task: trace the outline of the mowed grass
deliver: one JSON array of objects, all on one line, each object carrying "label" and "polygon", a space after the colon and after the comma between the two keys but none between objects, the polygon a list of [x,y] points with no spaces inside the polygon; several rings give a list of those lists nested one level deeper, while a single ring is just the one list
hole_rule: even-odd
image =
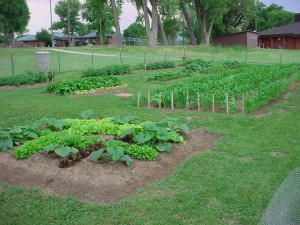
[{"label": "mowed grass", "polygon": [[[75,199],[70,196],[61,198],[50,195],[43,195],[37,190],[27,190],[1,183],[0,194],[0,224],[156,224],[257,224],[277,188],[289,173],[300,165],[300,87],[293,92],[287,93],[281,102],[269,108],[267,114],[259,115],[231,115],[215,114],[204,112],[189,112],[185,110],[174,110],[137,108],[131,99],[117,97],[112,94],[93,96],[86,96],[70,97],[50,95],[45,93],[45,87],[10,90],[0,90],[0,127],[27,124],[42,117],[70,118],[76,118],[82,111],[90,109],[94,111],[95,116],[112,116],[129,114],[156,121],[164,117],[177,117],[193,128],[199,128],[220,136],[215,146],[207,152],[190,158],[178,165],[170,175],[159,181],[149,184],[131,196],[113,204],[106,205],[80,201]],[[136,94],[140,90],[146,91],[158,85],[166,85],[168,82],[146,82],[147,77],[152,75],[156,72],[134,71],[131,75],[119,76],[125,83],[129,84],[129,89],[124,92]],[[56,75],[57,80],[73,79],[80,76],[80,70],[74,70]],[[277,57],[277,51],[272,57]]]}]

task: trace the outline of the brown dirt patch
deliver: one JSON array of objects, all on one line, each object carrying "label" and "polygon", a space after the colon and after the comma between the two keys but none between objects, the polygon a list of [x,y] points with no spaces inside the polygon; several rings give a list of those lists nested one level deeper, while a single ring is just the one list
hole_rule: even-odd
[{"label": "brown dirt patch", "polygon": [[12,90],[26,88],[40,87],[48,85],[50,83],[37,83],[35,84],[28,84],[24,85],[12,86],[0,86],[0,90]]},{"label": "brown dirt patch", "polygon": [[3,153],[0,152],[0,180],[15,185],[27,188],[37,188],[42,189],[43,193],[53,193],[61,196],[66,195],[71,195],[77,198],[84,200],[105,203],[110,203],[131,195],[134,192],[148,183],[156,181],[171,173],[171,172],[180,162],[189,157],[207,150],[214,145],[218,137],[204,132],[198,129],[194,129],[186,138],[187,143],[174,145],[174,150],[170,153],[162,153],[155,161],[145,162],[147,161],[134,160],[133,167],[128,167],[122,163],[92,162],[90,158],[85,159],[71,167],[66,169],[62,169],[58,167],[60,159],[54,155],[49,155],[39,152],[29,158],[22,160],[16,160],[9,152]]},{"label": "brown dirt patch", "polygon": [[123,93],[117,93],[119,94],[115,94],[115,96],[124,98],[128,98],[133,96],[133,94]]},{"label": "brown dirt patch", "polygon": [[283,157],[283,154],[279,152],[273,151],[275,152],[271,152],[271,156],[275,158],[278,158]]}]

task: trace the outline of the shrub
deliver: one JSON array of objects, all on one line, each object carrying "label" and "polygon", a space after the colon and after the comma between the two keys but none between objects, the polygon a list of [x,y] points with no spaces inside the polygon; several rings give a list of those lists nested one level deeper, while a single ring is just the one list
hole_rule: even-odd
[{"label": "shrub", "polygon": [[184,63],[186,65],[184,70],[186,70],[190,72],[201,72],[210,67],[210,64],[209,63],[204,61],[201,59],[192,59],[194,60],[189,60]]},{"label": "shrub", "polygon": [[147,70],[155,70],[162,69],[173,68],[175,67],[175,63],[172,61],[160,61],[162,62],[157,62],[149,63],[145,65],[145,64],[142,63],[137,65],[135,68],[136,69],[144,69],[146,65],[146,71]]},{"label": "shrub", "polygon": [[84,77],[92,77],[105,76],[116,75],[127,74],[131,73],[131,70],[130,65],[111,65],[102,68],[96,69],[91,69],[91,68],[87,70],[83,71],[81,76]]},{"label": "shrub", "polygon": [[155,80],[162,80],[162,81],[175,79],[185,77],[189,77],[192,75],[189,73],[185,73],[178,71],[163,71],[159,72],[152,77],[150,77],[149,76],[148,81]]},{"label": "shrub", "polygon": [[52,80],[52,74],[50,73],[46,74],[43,72],[31,73],[33,72],[27,72],[25,73],[20,75],[7,77],[0,78],[0,86],[15,86],[25,84],[31,84],[47,82],[51,80]]}]

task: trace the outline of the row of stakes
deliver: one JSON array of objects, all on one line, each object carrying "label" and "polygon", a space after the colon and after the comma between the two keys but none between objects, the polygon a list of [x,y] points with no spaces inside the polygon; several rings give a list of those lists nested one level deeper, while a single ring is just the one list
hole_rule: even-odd
[{"label": "row of stakes", "polygon": [[[198,91],[197,96],[197,109],[200,113],[201,109],[201,105],[200,98],[201,95]],[[229,97],[227,92],[226,94],[225,100],[226,104],[226,110],[227,116],[229,113]],[[174,104],[174,92],[171,92],[171,109],[173,110],[175,109]],[[242,114],[244,114],[245,110],[245,96],[243,93],[242,98]],[[147,108],[151,108],[151,94],[149,90],[148,92],[148,97]],[[189,93],[187,90],[186,95],[186,110],[189,110]],[[215,96],[216,95],[212,94],[212,111],[214,114],[215,110]],[[159,93],[159,97],[158,108],[162,108],[162,93]],[[140,105],[141,93],[139,90],[137,98],[137,106],[139,109]]]}]

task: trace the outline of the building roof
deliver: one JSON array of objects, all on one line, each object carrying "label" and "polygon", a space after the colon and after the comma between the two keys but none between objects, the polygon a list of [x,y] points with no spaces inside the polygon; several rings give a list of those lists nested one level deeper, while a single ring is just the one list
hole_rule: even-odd
[{"label": "building roof", "polygon": [[96,32],[94,32],[81,36],[81,38],[97,38],[97,36]]},{"label": "building roof", "polygon": [[257,32],[251,31],[241,31],[243,32],[239,32],[228,34],[226,34],[213,37],[216,38],[228,36],[236,35],[246,33],[250,33],[259,34]]},{"label": "building roof", "polygon": [[29,41],[36,41],[36,37],[37,36],[28,34],[22,37],[17,38],[14,40],[20,42]]},{"label": "building roof", "polygon": [[259,33],[260,38],[261,37],[266,36],[281,36],[285,35],[292,36],[300,36],[300,21],[298,22],[289,24],[282,26],[276,27]]}]

